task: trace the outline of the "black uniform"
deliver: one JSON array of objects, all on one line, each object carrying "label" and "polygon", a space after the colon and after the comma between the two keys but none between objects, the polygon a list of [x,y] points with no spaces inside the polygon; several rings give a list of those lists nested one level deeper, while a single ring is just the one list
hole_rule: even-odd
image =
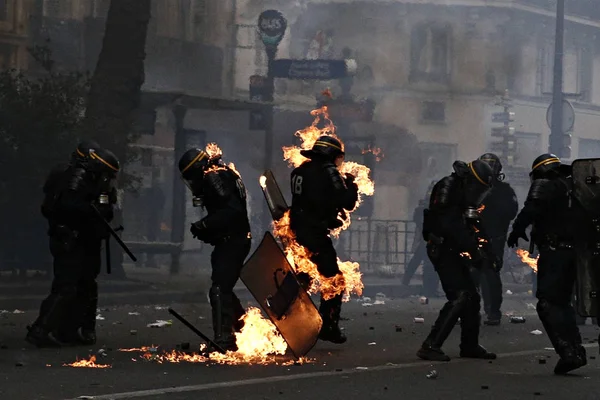
[{"label": "black uniform", "polygon": [[54,278],[50,294],[42,303],[39,317],[30,328],[26,340],[39,347],[60,345],[66,343],[94,344],[96,340],[96,312],[98,300],[98,289],[96,279],[100,271],[101,262],[100,258],[101,240],[108,238],[108,233],[99,216],[91,206],[95,206],[105,220],[110,221],[114,217],[112,208],[116,201],[116,190],[113,185],[119,166],[118,160],[110,151],[96,148],[88,149],[89,153],[85,155],[76,155],[68,166],[59,166],[53,170],[44,186],[45,197],[41,213],[48,219],[50,250],[54,260]]},{"label": "black uniform", "polygon": [[[432,264],[427,256],[426,241],[422,240],[423,219],[423,215],[425,208],[426,200],[421,200],[415,209],[413,215],[413,220],[415,224],[415,236],[413,244],[413,256],[407,265],[402,280],[403,285],[408,286],[414,274],[420,265],[423,264],[423,286],[421,294],[428,297],[436,297],[439,284],[439,278]],[[431,194],[432,186],[428,192],[427,201]]]},{"label": "black uniform", "polygon": [[425,213],[423,232],[424,239],[428,241],[428,254],[439,276],[448,301],[442,309],[429,335],[425,340],[417,354],[421,359],[444,361],[451,359],[440,349],[460,317],[461,321],[461,357],[494,359],[495,355],[486,351],[478,342],[480,319],[480,297],[469,270],[474,267],[480,267],[487,256],[479,246],[478,237],[471,220],[479,217],[477,209],[492,183],[492,169],[486,164],[478,159],[468,164],[458,161],[453,166],[455,173],[442,179],[434,186],[430,201],[429,208]]},{"label": "black uniform", "polygon": [[[312,254],[312,260],[316,265],[320,274],[328,279],[340,273],[337,263],[337,255],[329,234],[330,229],[341,227],[342,221],[337,217],[346,218],[345,210],[353,210],[358,199],[358,189],[351,175],[342,177],[335,163],[337,158],[344,155],[341,142],[329,136],[322,136],[315,143],[312,149],[301,153],[310,159],[292,171],[291,177],[292,203],[290,217],[290,225],[298,243],[308,249]],[[321,299],[320,312],[323,319],[323,327],[319,338],[341,344],[346,340],[339,327],[342,298],[341,294],[329,300]]]},{"label": "black uniform", "polygon": [[498,325],[501,320],[501,308],[503,297],[502,281],[500,275],[503,264],[504,250],[510,223],[516,216],[518,211],[518,202],[515,192],[508,183],[503,182],[504,176],[499,158],[495,154],[488,153],[481,156],[479,159],[489,164],[494,173],[495,181],[493,187],[483,201],[485,207],[481,212],[482,227],[489,240],[489,248],[495,259],[496,264],[495,268],[481,268],[480,273],[481,277],[481,292],[487,319],[484,323],[488,325]]},{"label": "black uniform", "polygon": [[227,350],[236,350],[235,336],[233,332],[241,330],[242,324],[239,319],[244,315],[244,310],[233,290],[251,246],[250,226],[248,217],[246,199],[246,189],[240,176],[221,161],[220,157],[210,159],[204,151],[192,148],[181,158],[179,167],[184,179],[194,194],[194,204],[203,206],[207,212],[207,216],[191,225],[191,233],[196,238],[215,247],[211,255],[212,276],[212,284],[209,295],[212,309],[213,325],[215,342]]},{"label": "black uniform", "polygon": [[539,250],[537,291],[535,295],[538,299],[537,310],[540,319],[557,353],[561,357],[555,369],[555,373],[562,374],[587,364],[585,350],[581,345],[581,337],[576,323],[575,312],[571,304],[572,293],[576,275],[576,256],[574,248],[577,233],[576,218],[576,207],[570,207],[573,200],[570,196],[571,181],[561,170],[560,160],[555,155],[545,154],[534,160],[531,174],[532,182],[524,207],[515,220],[508,241],[510,247],[517,247],[519,238],[527,239],[525,231],[529,225],[533,225],[534,234],[533,239]]}]

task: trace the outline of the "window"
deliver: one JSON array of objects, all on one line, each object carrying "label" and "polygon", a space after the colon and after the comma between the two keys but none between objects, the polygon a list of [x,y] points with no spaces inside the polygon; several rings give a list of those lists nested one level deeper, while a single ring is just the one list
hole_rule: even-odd
[{"label": "window", "polygon": [[578,158],[596,158],[600,156],[600,140],[588,139],[579,139],[579,145]]},{"label": "window", "polygon": [[411,82],[424,81],[443,83],[448,81],[450,58],[449,49],[451,34],[449,26],[442,26],[432,23],[417,25],[413,30],[411,36],[411,48],[410,75],[409,79]]},{"label": "window", "polygon": [[422,103],[421,120],[425,122],[445,122],[445,102],[430,101],[426,101]]},{"label": "window", "polygon": [[[585,59],[591,57],[582,48],[571,48],[565,50],[563,61],[563,92],[572,94],[587,90],[586,85],[591,86],[591,65],[587,71],[585,65],[590,62]],[[540,56],[541,84],[541,94],[547,94],[551,93],[553,89],[554,71],[554,43],[547,43],[542,47]]]},{"label": "window", "polygon": [[202,42],[205,35],[205,30],[207,19],[208,14],[206,0],[191,0],[190,21],[190,28],[188,31],[192,35],[188,35],[187,39],[191,41],[198,42]]}]

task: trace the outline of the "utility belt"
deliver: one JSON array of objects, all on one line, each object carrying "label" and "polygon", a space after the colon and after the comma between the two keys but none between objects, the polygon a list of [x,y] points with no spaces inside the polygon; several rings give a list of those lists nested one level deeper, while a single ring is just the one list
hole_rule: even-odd
[{"label": "utility belt", "polygon": [[546,250],[569,249],[573,249],[574,247],[572,239],[560,238],[555,235],[544,235],[538,238],[536,234],[536,243],[541,250]]},{"label": "utility belt", "polygon": [[252,236],[250,232],[245,232],[247,233],[234,233],[219,237],[219,238],[215,239],[214,244],[215,245],[220,244],[224,244],[228,242],[233,239],[248,239],[248,240],[252,239]]}]

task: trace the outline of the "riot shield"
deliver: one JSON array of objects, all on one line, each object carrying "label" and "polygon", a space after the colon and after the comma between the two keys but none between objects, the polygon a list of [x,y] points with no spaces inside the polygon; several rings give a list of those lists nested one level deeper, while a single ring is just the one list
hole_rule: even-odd
[{"label": "riot shield", "polygon": [[245,264],[241,272],[241,279],[261,307],[280,332],[294,356],[299,358],[307,354],[315,345],[322,326],[321,316],[307,293],[300,285],[285,255],[270,232],[266,232],[262,242]]},{"label": "riot shield", "polygon": [[275,221],[279,220],[289,208],[285,199],[279,187],[271,170],[266,170],[261,178],[261,187],[273,219]]},{"label": "riot shield", "polygon": [[598,317],[599,306],[598,301],[598,291],[600,284],[600,159],[579,159],[572,162],[573,196],[575,198],[574,205],[582,210],[576,216],[577,230],[580,234],[575,246],[577,261],[577,278],[576,289],[577,311],[583,317]]}]

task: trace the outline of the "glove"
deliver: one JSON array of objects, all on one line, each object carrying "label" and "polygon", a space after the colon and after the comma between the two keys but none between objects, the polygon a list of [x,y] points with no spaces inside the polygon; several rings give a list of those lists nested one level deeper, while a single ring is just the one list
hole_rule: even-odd
[{"label": "glove", "polygon": [[193,237],[200,240],[204,242],[208,242],[209,233],[204,220],[201,220],[191,224],[190,232],[191,232]]},{"label": "glove", "polygon": [[527,242],[529,242],[529,240],[525,232],[523,231],[518,231],[512,230],[507,240],[507,245],[511,248],[517,247],[518,245],[518,240],[521,238]]},{"label": "glove", "polygon": [[355,182],[355,176],[347,173],[345,176],[344,181],[348,189],[354,191],[358,191],[358,187],[356,183]]}]

